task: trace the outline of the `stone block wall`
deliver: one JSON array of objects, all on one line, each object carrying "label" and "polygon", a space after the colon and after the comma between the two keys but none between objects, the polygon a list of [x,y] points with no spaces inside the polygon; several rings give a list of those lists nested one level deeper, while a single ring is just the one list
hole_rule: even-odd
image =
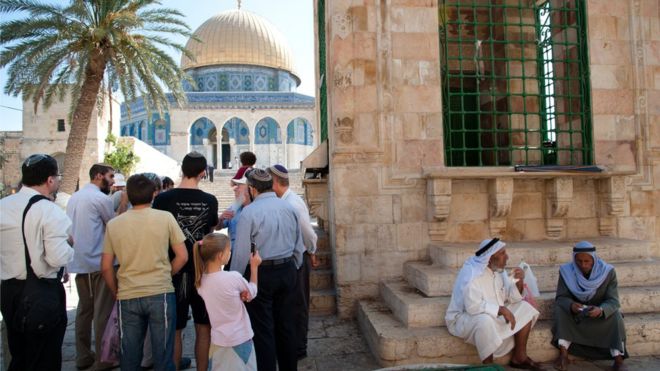
[{"label": "stone block wall", "polygon": [[14,188],[19,185],[21,178],[21,163],[20,148],[22,140],[22,132],[18,131],[6,131],[4,132],[0,132],[0,149],[4,157],[5,162],[0,167],[0,182],[7,188]]},{"label": "stone block wall", "polygon": [[657,0],[587,0],[593,142],[595,163],[606,170],[600,175],[576,176],[556,173],[541,175],[519,174],[507,167],[466,169],[445,167],[443,141],[437,0],[334,0],[325,2],[330,173],[328,183],[328,223],[333,249],[339,315],[354,316],[356,300],[377,296],[380,280],[401,277],[403,262],[428,258],[428,243],[477,241],[493,234],[517,241],[570,240],[600,236],[609,236],[654,241],[655,255],[660,254],[660,49],[660,31]]}]

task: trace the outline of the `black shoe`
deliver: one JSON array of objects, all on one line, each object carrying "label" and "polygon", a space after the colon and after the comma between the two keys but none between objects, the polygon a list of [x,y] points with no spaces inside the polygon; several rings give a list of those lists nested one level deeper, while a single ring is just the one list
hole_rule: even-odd
[{"label": "black shoe", "polygon": [[182,357],[179,364],[179,369],[182,370],[190,368],[192,363],[191,358],[187,357]]}]

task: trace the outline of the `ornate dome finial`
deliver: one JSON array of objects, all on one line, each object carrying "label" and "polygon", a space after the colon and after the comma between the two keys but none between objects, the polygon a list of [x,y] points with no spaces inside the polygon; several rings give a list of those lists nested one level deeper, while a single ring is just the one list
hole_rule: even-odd
[{"label": "ornate dome finial", "polygon": [[237,6],[239,10],[241,9],[242,1],[243,0],[237,0]]}]

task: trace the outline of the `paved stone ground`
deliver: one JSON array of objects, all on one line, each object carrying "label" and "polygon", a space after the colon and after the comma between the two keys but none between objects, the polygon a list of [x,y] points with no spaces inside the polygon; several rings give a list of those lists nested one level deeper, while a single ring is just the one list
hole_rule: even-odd
[{"label": "paved stone ground", "polygon": [[[379,369],[379,365],[371,354],[366,343],[360,334],[356,322],[351,320],[341,320],[336,317],[312,317],[310,323],[308,351],[309,357],[299,362],[299,370],[312,371],[335,371],[352,370],[358,371]],[[75,371],[75,311],[78,301],[76,289],[74,284],[66,284],[69,323],[65,335],[63,351],[63,371]],[[647,357],[636,357],[626,360],[630,370],[648,371],[655,370],[660,370],[660,355]],[[610,369],[611,361],[590,362],[580,361],[571,365],[570,370],[589,371],[600,371]],[[191,325],[184,332],[184,355],[194,359],[193,343],[194,335]],[[548,363],[545,368],[552,371],[552,366]]]}]

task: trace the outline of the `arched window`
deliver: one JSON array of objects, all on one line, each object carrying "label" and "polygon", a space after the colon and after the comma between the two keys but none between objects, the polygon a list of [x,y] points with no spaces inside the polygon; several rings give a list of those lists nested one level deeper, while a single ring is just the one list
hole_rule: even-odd
[{"label": "arched window", "polygon": [[229,140],[233,139],[237,145],[248,145],[250,141],[250,134],[249,129],[245,121],[239,118],[235,117],[230,119],[224,124],[223,129],[227,131],[228,139]]},{"label": "arched window", "polygon": [[204,117],[197,120],[191,125],[190,132],[190,145],[204,145],[204,139],[209,139],[209,132],[213,129],[215,129],[215,126],[213,122],[207,118]]},{"label": "arched window", "polygon": [[278,123],[274,119],[267,117],[258,122],[255,128],[255,144],[281,144],[282,142],[280,128]]},{"label": "arched window", "polygon": [[287,126],[287,144],[295,144],[313,146],[313,132],[311,124],[307,120],[303,118],[296,118],[290,122]]}]

